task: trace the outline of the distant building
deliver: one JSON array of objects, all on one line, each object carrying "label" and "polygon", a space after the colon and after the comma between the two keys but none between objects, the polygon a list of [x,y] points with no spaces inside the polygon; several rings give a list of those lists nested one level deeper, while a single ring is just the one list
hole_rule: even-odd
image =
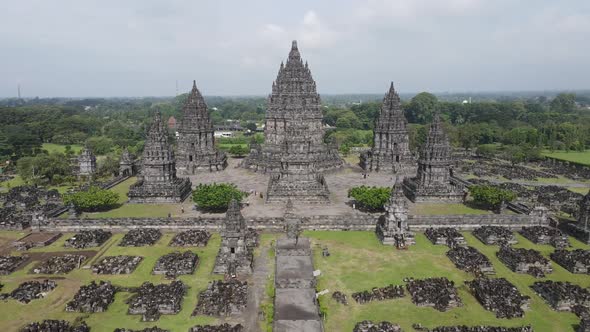
[{"label": "distant building", "polygon": [[223,137],[227,138],[232,137],[234,137],[234,132],[230,131],[215,131],[214,133],[214,137],[218,138]]},{"label": "distant building", "polygon": [[77,158],[79,169],[78,176],[92,176],[96,171],[96,158],[92,151],[86,147],[81,153],[81,155]]}]

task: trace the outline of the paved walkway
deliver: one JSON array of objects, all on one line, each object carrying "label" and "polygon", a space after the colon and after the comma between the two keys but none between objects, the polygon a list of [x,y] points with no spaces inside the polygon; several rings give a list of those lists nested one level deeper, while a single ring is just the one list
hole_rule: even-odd
[{"label": "paved walkway", "polygon": [[259,256],[255,257],[253,274],[251,280],[249,280],[247,307],[243,315],[245,318],[244,325],[246,331],[253,332],[260,332],[260,327],[258,317],[261,302],[265,295],[265,289],[269,274],[268,265],[268,254],[269,246],[267,245],[260,248]]}]

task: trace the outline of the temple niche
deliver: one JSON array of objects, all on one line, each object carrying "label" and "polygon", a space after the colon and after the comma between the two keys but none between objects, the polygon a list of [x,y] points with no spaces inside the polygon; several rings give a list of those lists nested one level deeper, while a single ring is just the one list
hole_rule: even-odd
[{"label": "temple niche", "polygon": [[365,171],[388,172],[405,176],[414,176],[416,173],[416,164],[415,159],[409,148],[409,138],[407,126],[407,120],[402,109],[400,98],[394,87],[392,82],[388,92],[384,98],[379,115],[375,122],[373,145],[370,151],[361,154],[360,159],[360,165]]},{"label": "temple niche", "polygon": [[95,174],[97,169],[96,158],[92,151],[87,147],[85,147],[80,154],[77,159],[78,166],[79,168],[78,172],[78,176],[83,176],[90,177]]},{"label": "temple niche", "polygon": [[[265,141],[263,145],[251,144],[249,156],[243,160],[242,166],[260,172],[277,172],[282,170],[286,167],[285,163],[290,159],[291,150],[285,149],[285,145],[290,139],[303,140],[309,145],[305,148],[306,154],[306,161],[313,164],[316,171],[322,171],[340,167],[344,164],[336,149],[325,144],[323,140],[324,136],[323,119],[320,97],[316,90],[316,84],[306,63],[302,61],[296,42],[294,40],[286,64],[281,63],[278,75],[272,87],[272,92],[268,99],[268,107],[265,124]],[[288,136],[296,132],[298,137]],[[294,126],[297,130],[292,130]]]},{"label": "temple niche", "polygon": [[287,129],[288,139],[284,142],[281,150],[282,154],[281,167],[278,173],[271,174],[267,191],[266,203],[286,203],[291,199],[299,203],[316,204],[324,204],[329,203],[329,192],[328,187],[323,175],[316,170],[315,165],[309,158],[311,146],[308,138],[301,134],[309,129],[303,124],[296,125],[294,124]]},{"label": "temple niche", "polygon": [[130,203],[176,203],[184,201],[191,194],[191,181],[187,178],[178,178],[176,175],[174,152],[169,144],[167,134],[167,129],[162,121],[161,114],[157,112],[147,135],[142,160],[142,169],[137,182],[131,186],[128,195]]},{"label": "temple niche", "polygon": [[420,152],[417,174],[416,178],[408,178],[404,179],[404,191],[407,197],[414,202],[447,203],[458,203],[462,201],[464,192],[462,185],[451,182],[452,150],[447,136],[442,125],[438,111],[434,116],[426,141]]},{"label": "temple niche", "polygon": [[177,170],[180,175],[189,175],[197,173],[199,171],[220,171],[225,169],[227,165],[227,157],[225,153],[220,151],[215,147],[214,132],[213,126],[209,114],[208,109],[203,97],[197,88],[195,80],[193,86],[182,109],[183,115],[178,128]]},{"label": "temple niche", "polygon": [[404,194],[401,181],[397,178],[391,192],[390,198],[385,206],[386,213],[380,217],[376,227],[376,234],[380,241],[385,245],[391,245],[400,248],[404,248],[409,245],[415,244],[414,235],[409,229],[407,221],[408,221],[408,201]]}]

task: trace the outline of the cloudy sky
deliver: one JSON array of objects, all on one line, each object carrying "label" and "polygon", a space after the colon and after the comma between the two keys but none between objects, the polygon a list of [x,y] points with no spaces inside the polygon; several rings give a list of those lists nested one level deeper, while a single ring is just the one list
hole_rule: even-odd
[{"label": "cloudy sky", "polygon": [[431,91],[436,92],[578,89],[590,89],[590,0],[418,0],[242,1],[208,1],[102,0],[98,1],[62,0],[21,0],[3,2],[0,12],[0,97],[15,97],[17,84],[21,84],[24,96],[174,96],[176,80],[181,92],[189,89],[193,78],[205,95],[264,95],[268,93],[280,63],[287,56],[292,40],[297,39],[304,59],[308,61],[321,93],[384,93],[392,79],[401,92]]}]

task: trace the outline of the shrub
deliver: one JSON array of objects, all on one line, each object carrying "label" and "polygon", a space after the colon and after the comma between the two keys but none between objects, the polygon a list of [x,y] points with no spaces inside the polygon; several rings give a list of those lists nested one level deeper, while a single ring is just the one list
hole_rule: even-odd
[{"label": "shrub", "polygon": [[364,186],[349,188],[348,197],[354,198],[357,203],[362,208],[372,211],[379,211],[383,210],[383,207],[390,197],[391,189],[387,187],[379,187],[373,186],[371,187],[362,185]]},{"label": "shrub", "polygon": [[242,157],[248,153],[249,151],[246,146],[240,145],[232,145],[229,150],[228,152],[232,155],[236,157]]},{"label": "shrub", "polygon": [[239,203],[246,194],[247,193],[240,191],[234,184],[222,183],[218,184],[212,183],[214,184],[199,184],[193,192],[193,201],[200,210],[211,212],[225,212],[231,199],[236,199]]},{"label": "shrub", "polygon": [[502,201],[504,201],[507,203],[515,199],[517,196],[515,193],[509,190],[499,188],[494,186],[486,185],[476,185],[469,188],[470,193],[473,198],[475,204],[482,207],[489,209],[493,209],[498,208]]},{"label": "shrub", "polygon": [[71,203],[80,211],[90,212],[107,210],[117,206],[119,198],[119,194],[96,186],[92,186],[87,190],[69,194],[65,194],[63,199],[65,204],[67,205]]}]

